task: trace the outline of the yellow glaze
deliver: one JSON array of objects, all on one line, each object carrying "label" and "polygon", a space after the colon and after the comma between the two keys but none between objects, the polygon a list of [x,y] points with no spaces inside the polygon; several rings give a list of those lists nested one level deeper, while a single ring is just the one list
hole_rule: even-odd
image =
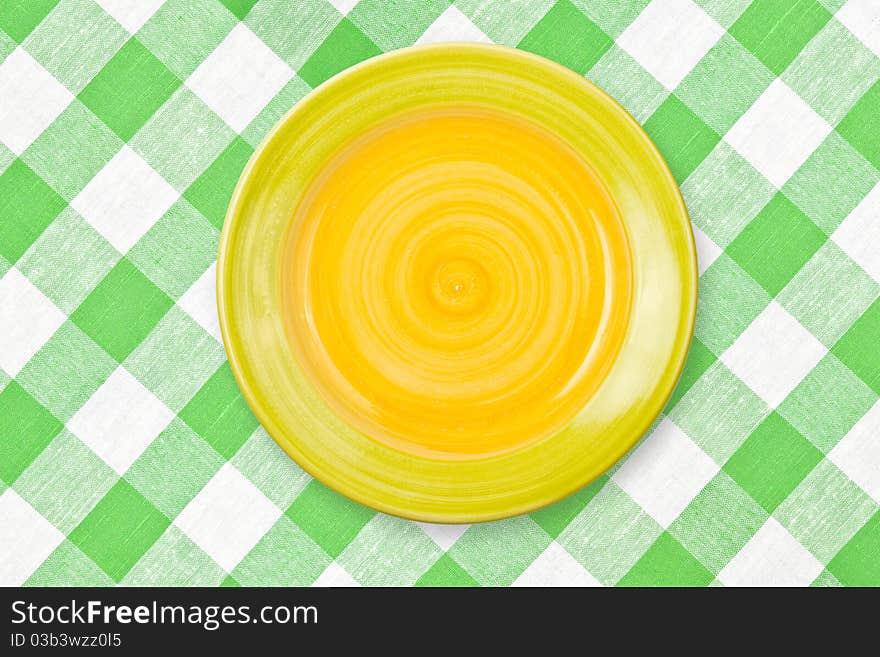
[{"label": "yellow glaze", "polygon": [[308,472],[342,493],[382,511],[427,521],[474,522],[521,514],[557,500],[593,480],[633,445],[661,410],[681,371],[692,331],[696,296],[696,268],[692,236],[681,196],[661,156],[631,117],[603,92],[576,74],[534,55],[497,46],[444,44],[401,50],[372,59],[337,76],[304,99],[276,127],[250,160],[233,196],[221,239],[217,282],[221,327],[233,371],[250,405],[273,438]]}]

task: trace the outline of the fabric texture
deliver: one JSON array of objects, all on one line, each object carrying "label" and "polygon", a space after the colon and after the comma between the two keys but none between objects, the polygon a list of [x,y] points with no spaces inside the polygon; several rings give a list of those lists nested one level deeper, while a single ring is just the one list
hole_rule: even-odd
[{"label": "fabric texture", "polygon": [[[880,9],[876,0],[332,0],[5,0],[0,7],[0,583],[10,585],[880,585]],[[516,46],[558,61],[606,89],[642,123],[669,163],[691,211],[701,271],[695,338],[679,387],[649,435],[607,475],[560,503],[529,515],[471,527],[418,524],[377,513],[323,488],[286,457],[258,424],[236,387],[220,341],[214,298],[216,248],[226,206],[243,166],[265,133],[300,97],[349,65],[389,49],[442,40],[478,40]]]}]

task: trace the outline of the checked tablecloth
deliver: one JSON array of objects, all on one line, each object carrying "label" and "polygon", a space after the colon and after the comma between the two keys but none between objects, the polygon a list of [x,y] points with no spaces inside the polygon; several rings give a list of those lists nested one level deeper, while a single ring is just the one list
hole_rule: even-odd
[{"label": "checked tablecloth", "polygon": [[[170,0],[0,0],[0,583],[16,585],[474,585],[545,584],[662,585],[880,585],[880,5],[880,0]],[[352,503],[312,480],[284,455],[258,424],[236,387],[220,342],[213,294],[217,241],[227,203],[241,169],[265,133],[300,97],[338,71],[375,54],[417,42],[474,39],[514,45],[560,62],[604,87],[642,123],[668,161],[690,208],[698,246],[701,276],[695,338],[681,383],[651,434],[620,464],[587,488],[548,509],[510,520],[468,527],[427,525],[393,518]]]}]

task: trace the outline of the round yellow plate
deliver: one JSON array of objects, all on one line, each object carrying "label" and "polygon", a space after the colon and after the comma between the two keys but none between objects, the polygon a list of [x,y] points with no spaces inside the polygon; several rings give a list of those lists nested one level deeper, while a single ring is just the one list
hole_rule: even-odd
[{"label": "round yellow plate", "polygon": [[627,112],[591,82],[543,58],[510,48],[472,44],[439,44],[396,51],[354,66],[321,86],[295,106],[270,133],[247,164],[231,200],[219,248],[217,292],[221,329],[232,369],[246,399],[267,431],[294,460],[321,482],[362,503],[391,514],[432,522],[478,522],[521,514],[557,501],[593,480],[630,449],[661,411],[682,369],[693,328],[697,287],[695,250],[687,212],[673,177],[651,141]]}]

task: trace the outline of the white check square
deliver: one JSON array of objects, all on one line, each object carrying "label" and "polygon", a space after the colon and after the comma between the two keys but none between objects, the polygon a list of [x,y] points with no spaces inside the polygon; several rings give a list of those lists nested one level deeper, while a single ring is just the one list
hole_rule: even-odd
[{"label": "white check square", "polygon": [[340,565],[334,560],[325,570],[312,585],[314,587],[328,587],[332,588],[349,587],[360,587],[360,584]]},{"label": "white check square", "polygon": [[50,338],[65,320],[65,315],[24,276],[16,268],[12,268],[0,280],[0,368],[11,376],[16,376],[31,358]]},{"label": "white check square", "polygon": [[218,341],[222,341],[216,299],[216,263],[214,263],[201,275],[181,297],[178,301],[178,305],[204,329]]},{"label": "white check square", "polygon": [[250,30],[242,23],[238,23],[223,41],[199,66],[186,81],[186,85],[194,92],[235,131],[240,132],[250,123],[294,75],[293,70]]},{"label": "white check square", "polygon": [[492,41],[466,16],[454,6],[450,6],[434,21],[416,42],[416,44],[423,44],[448,41],[467,41],[488,43]]},{"label": "white check square", "polygon": [[708,268],[722,253],[722,249],[710,238],[701,230],[696,225],[692,226],[697,254],[698,266],[699,275],[702,275]]},{"label": "white check square", "polygon": [[732,127],[723,139],[777,188],[781,188],[822,142],[833,128],[780,79],[776,79]]},{"label": "white check square", "polygon": [[167,0],[95,0],[98,4],[124,28],[130,33],[135,33]]},{"label": "white check square", "polygon": [[8,487],[0,497],[0,586],[20,586],[55,549],[64,540],[64,535],[13,490]]},{"label": "white check square", "polygon": [[677,426],[669,418],[664,418],[655,429],[628,457],[612,478],[623,490],[664,528],[669,526],[714,476],[721,468]]},{"label": "white check square", "polygon": [[230,573],[240,561],[257,543],[274,524],[281,514],[281,510],[233,466],[227,462],[214,476],[180,514],[175,521],[176,525],[217,563]]},{"label": "white check square", "polygon": [[437,524],[431,523],[415,522],[439,547],[445,551],[449,550],[452,546],[470,526],[465,524]]},{"label": "white check square", "polygon": [[626,29],[617,40],[617,44],[669,90],[673,90],[688,74],[724,34],[725,30],[691,0],[654,0]]},{"label": "white check square", "polygon": [[836,13],[836,18],[866,46],[876,55],[880,58],[880,3],[876,0],[850,0]]},{"label": "white check square", "polygon": [[874,405],[837,444],[828,454],[828,459],[861,488],[875,501],[880,505],[880,400]]},{"label": "white check square", "polygon": [[872,277],[880,283],[880,182],[871,191],[840,225],[832,235],[831,239]]},{"label": "white check square", "polygon": [[61,113],[73,99],[72,93],[24,50],[18,47],[0,64],[0,141],[17,155],[21,155]]},{"label": "white check square", "polygon": [[71,206],[114,247],[124,255],[171,206],[179,196],[175,189],[126,144],[86,186],[71,202]]},{"label": "white check square", "polygon": [[727,586],[789,587],[808,586],[823,570],[822,564],[808,551],[775,519],[771,517],[719,574],[718,579]]},{"label": "white check square", "polygon": [[770,406],[775,409],[824,356],[827,350],[812,334],[774,300],[765,309],[745,330],[728,350],[722,354],[720,359],[733,373],[753,390]]},{"label": "white check square", "polygon": [[579,563],[557,542],[553,541],[548,547],[511,585],[515,587],[598,587],[603,585],[594,577]]},{"label": "white check square", "polygon": [[117,473],[122,475],[174,418],[174,414],[151,392],[120,365],[68,422],[68,429],[86,444]]}]

